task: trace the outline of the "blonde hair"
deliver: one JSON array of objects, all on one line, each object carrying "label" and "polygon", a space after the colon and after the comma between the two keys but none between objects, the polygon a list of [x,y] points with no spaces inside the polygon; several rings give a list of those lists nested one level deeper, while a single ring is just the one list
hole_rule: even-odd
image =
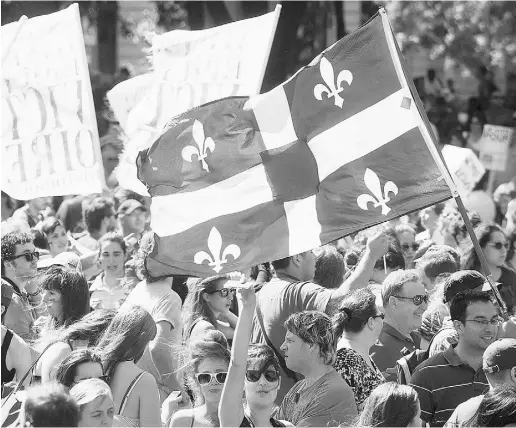
[{"label": "blonde hair", "polygon": [[97,378],[89,378],[81,381],[70,389],[70,394],[76,401],[81,411],[82,411],[85,405],[90,403],[100,397],[109,397],[113,402],[113,398],[111,390],[107,383]]}]

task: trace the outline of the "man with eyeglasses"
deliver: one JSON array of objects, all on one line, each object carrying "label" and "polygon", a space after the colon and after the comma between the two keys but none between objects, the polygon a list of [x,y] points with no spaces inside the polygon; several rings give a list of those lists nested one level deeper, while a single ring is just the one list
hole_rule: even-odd
[{"label": "man with eyeglasses", "polygon": [[497,339],[502,321],[499,315],[498,309],[487,292],[469,290],[458,293],[452,300],[450,307],[450,315],[458,335],[458,343],[428,359],[417,367],[413,375],[411,384],[418,393],[421,409],[421,419],[432,426],[443,426],[458,405],[473,397],[484,393],[488,386],[487,378],[482,368],[482,361],[485,350]]},{"label": "man with eyeglasses", "polygon": [[[490,389],[502,387],[516,386],[516,339],[500,339],[488,346],[483,355],[483,369],[486,374]],[[448,420],[445,426],[449,428],[458,428],[463,426],[474,417],[479,407],[484,395],[479,395],[468,400],[458,406]]]},{"label": "man with eyeglasses", "polygon": [[417,330],[421,325],[423,312],[427,309],[428,297],[425,288],[417,271],[413,269],[409,270],[400,270],[390,273],[383,282],[381,293],[385,316],[384,324],[378,340],[371,348],[371,357],[388,381],[397,381],[396,361],[402,356],[420,348],[421,338]]},{"label": "man with eyeglasses", "polygon": [[36,274],[39,255],[34,245],[32,236],[26,233],[12,232],[5,235],[1,239],[1,280],[11,286],[14,291],[12,301],[4,317],[4,325],[13,331],[25,340],[34,340],[37,335],[33,328],[34,321],[45,312],[41,304],[42,299],[41,292],[36,283],[29,280]]}]

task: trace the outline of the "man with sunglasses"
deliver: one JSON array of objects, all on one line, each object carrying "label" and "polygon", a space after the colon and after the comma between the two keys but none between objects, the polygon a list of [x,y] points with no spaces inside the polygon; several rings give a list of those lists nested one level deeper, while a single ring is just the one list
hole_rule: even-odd
[{"label": "man with sunglasses", "polygon": [[423,312],[427,309],[428,296],[418,272],[413,270],[400,270],[390,273],[382,284],[381,296],[385,314],[384,324],[378,340],[371,348],[371,357],[388,381],[397,381],[396,363],[402,356],[420,348],[421,337],[417,330],[421,325]]},{"label": "man with sunglasses", "polygon": [[418,393],[421,409],[421,419],[433,426],[443,426],[457,406],[473,397],[484,393],[488,386],[486,376],[482,368],[483,353],[498,337],[502,320],[499,315],[498,309],[487,292],[471,290],[458,293],[451,301],[450,312],[454,327],[458,335],[458,344],[449,347],[446,351],[436,354],[418,366],[414,372],[411,385],[415,388]]},{"label": "man with sunglasses", "polygon": [[25,340],[31,340],[36,338],[36,333],[33,328],[34,321],[45,312],[40,304],[42,299],[41,293],[36,283],[29,280],[37,273],[37,262],[39,255],[34,245],[32,236],[26,233],[12,232],[1,237],[1,280],[11,286],[14,291],[11,303],[5,314],[4,325],[13,331]]}]

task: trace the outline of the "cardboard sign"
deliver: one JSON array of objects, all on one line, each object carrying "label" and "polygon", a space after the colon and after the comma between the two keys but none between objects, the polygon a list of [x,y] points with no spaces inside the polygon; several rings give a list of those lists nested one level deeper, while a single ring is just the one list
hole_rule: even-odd
[{"label": "cardboard sign", "polygon": [[508,127],[486,124],[484,126],[481,141],[480,160],[486,169],[494,171],[505,171],[507,167],[507,163],[509,148],[514,130]]},{"label": "cardboard sign", "polygon": [[1,27],[3,56],[2,71],[2,190],[14,198],[24,200],[40,197],[56,195],[100,193],[105,186],[96,119],[78,5],[74,5],[56,13],[37,17],[21,22],[12,23]]},{"label": "cardboard sign", "polygon": [[[279,15],[279,7],[276,11],[259,17],[236,22],[206,30],[194,31],[176,30],[153,38],[153,73],[141,78],[131,79],[118,85],[108,93],[108,99],[128,138],[117,172],[117,178],[121,186],[144,195],[148,195],[146,188],[137,178],[135,161],[139,152],[151,146],[171,118],[194,107],[229,96],[248,96],[258,94],[260,89]],[[137,92],[136,96],[127,94],[131,92]]]},{"label": "cardboard sign", "polygon": [[458,147],[450,145],[445,145],[442,150],[443,156],[461,197],[467,197],[469,194],[484,175],[486,170],[476,155],[471,149]]}]

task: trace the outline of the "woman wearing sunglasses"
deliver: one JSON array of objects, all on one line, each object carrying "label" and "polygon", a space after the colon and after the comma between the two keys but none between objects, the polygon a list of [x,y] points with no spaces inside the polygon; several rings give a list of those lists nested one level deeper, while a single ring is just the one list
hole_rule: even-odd
[{"label": "woman wearing sunglasses", "polygon": [[187,363],[186,374],[188,385],[193,394],[194,408],[180,410],[174,413],[170,423],[170,427],[219,427],[218,409],[223,387],[227,377],[230,358],[227,341],[224,335],[215,329],[207,332],[203,338],[190,341],[185,359]]},{"label": "woman wearing sunglasses", "polygon": [[208,330],[218,330],[222,332],[228,340],[232,339],[237,319],[235,315],[230,312],[231,303],[233,298],[233,289],[227,287],[229,277],[222,275],[202,279],[198,279],[195,283],[189,285],[189,292],[184,303],[182,311],[183,327],[183,339],[185,344],[192,338],[202,338]]},{"label": "woman wearing sunglasses", "polygon": [[[475,229],[475,234],[486,258],[488,267],[495,282],[501,284],[499,288],[501,296],[504,300],[510,312],[516,305],[516,272],[506,264],[506,259],[509,248],[509,242],[503,230],[499,225],[492,223],[481,223]],[[486,274],[481,267],[480,261],[471,241],[461,257],[461,269],[468,270],[475,270],[485,275]]]},{"label": "woman wearing sunglasses", "polygon": [[[236,327],[230,365],[219,408],[220,427],[276,427],[293,426],[290,422],[276,420],[272,416],[275,401],[281,382],[279,367],[279,363],[272,350],[267,345],[259,344],[249,344],[252,324],[252,320],[256,305],[256,297],[253,285],[248,288],[238,288],[239,311],[240,316]],[[242,401],[242,389],[245,393],[245,406]]]},{"label": "woman wearing sunglasses", "polygon": [[379,309],[376,304],[376,297],[372,292],[366,289],[359,289],[347,295],[342,301],[338,311],[333,317],[332,321],[335,334],[338,339],[336,360],[333,365],[336,370],[348,384],[353,391],[358,411],[362,409],[364,401],[368,398],[373,389],[385,381],[381,372],[370,357],[370,348],[377,340],[383,327],[384,314]]}]

